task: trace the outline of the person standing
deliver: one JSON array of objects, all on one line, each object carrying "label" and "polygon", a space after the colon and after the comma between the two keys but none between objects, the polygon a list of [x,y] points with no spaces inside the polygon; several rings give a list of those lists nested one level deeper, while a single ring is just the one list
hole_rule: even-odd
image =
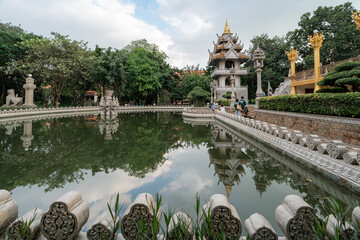
[{"label": "person standing", "polygon": [[239,102],[239,99],[236,99],[234,106],[235,107],[236,115],[236,116],[240,116],[241,110],[241,106]]},{"label": "person standing", "polygon": [[242,95],[240,102],[239,100],[239,104],[241,108],[241,112],[243,112],[245,114],[244,110],[245,112],[246,102],[247,101],[245,101],[243,96]]},{"label": "person standing", "polygon": [[215,101],[212,101],[211,105],[211,109],[214,114],[215,111]]}]

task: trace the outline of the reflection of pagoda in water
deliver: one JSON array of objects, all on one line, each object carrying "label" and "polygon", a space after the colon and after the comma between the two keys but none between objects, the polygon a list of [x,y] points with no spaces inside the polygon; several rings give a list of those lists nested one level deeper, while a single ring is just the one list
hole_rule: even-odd
[{"label": "reflection of pagoda in water", "polygon": [[214,147],[213,149],[209,149],[210,163],[214,165],[215,173],[219,178],[218,185],[220,182],[224,184],[228,197],[229,198],[232,188],[236,183],[237,185],[240,183],[240,179],[239,175],[245,174],[245,171],[242,165],[247,163],[251,161],[251,158],[247,154],[242,151],[243,145],[241,142],[237,142],[234,136],[227,135],[224,129],[220,129],[217,127],[213,127],[211,131],[212,135],[212,139]]}]

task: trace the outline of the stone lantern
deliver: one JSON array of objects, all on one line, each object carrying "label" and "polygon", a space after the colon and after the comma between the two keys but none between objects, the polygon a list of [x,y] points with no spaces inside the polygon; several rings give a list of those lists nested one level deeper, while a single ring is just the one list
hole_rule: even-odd
[{"label": "stone lantern", "polygon": [[256,102],[256,107],[258,107],[258,103],[260,98],[263,97],[264,93],[262,90],[261,75],[262,69],[264,66],[264,62],[265,56],[264,51],[259,48],[259,44],[256,50],[255,50],[253,59],[254,61],[254,67],[257,74],[257,86],[256,97],[257,95]]},{"label": "stone lantern", "polygon": [[26,79],[26,83],[23,86],[23,87],[25,90],[25,104],[24,102],[23,106],[29,107],[33,107],[37,106],[33,103],[34,97],[34,90],[36,87],[36,85],[34,83],[34,79],[33,79],[31,74],[30,73]]}]

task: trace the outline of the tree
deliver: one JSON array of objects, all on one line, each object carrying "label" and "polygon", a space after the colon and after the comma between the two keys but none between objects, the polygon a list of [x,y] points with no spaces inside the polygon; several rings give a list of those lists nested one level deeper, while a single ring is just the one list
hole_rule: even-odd
[{"label": "tree", "polygon": [[94,83],[101,85],[105,89],[111,88],[115,91],[115,95],[116,95],[122,98],[126,97],[131,91],[128,85],[126,74],[126,70],[125,66],[126,60],[126,54],[124,50],[120,50],[109,48],[105,49],[101,48],[96,45],[95,52],[97,59],[94,66],[91,76],[93,79]]},{"label": "tree", "polygon": [[253,61],[253,55],[258,46],[265,52],[266,57],[264,61],[264,66],[262,74],[262,89],[266,91],[269,81],[271,86],[275,88],[284,80],[284,77],[288,75],[289,63],[286,58],[285,51],[291,46],[285,41],[285,37],[280,37],[276,36],[271,39],[267,34],[263,34],[255,37],[251,40],[252,45],[249,50],[250,54],[250,60],[245,63],[245,67],[247,67],[249,75],[242,77],[243,82],[248,85],[249,93],[249,99],[255,99],[256,95],[257,83],[257,79]]},{"label": "tree", "polygon": [[88,74],[88,70],[94,62],[95,58],[94,53],[88,50],[86,42],[71,40],[67,36],[63,36],[57,33],[52,33],[52,38],[32,39],[28,39],[21,42],[20,45],[25,51],[25,56],[16,63],[18,69],[25,73],[32,73],[37,79],[43,79],[42,85],[47,84],[51,86],[54,106],[56,106],[67,81],[78,81],[79,77],[83,77],[84,75]]},{"label": "tree", "polygon": [[[335,67],[334,71],[330,72],[320,81],[318,83],[319,86],[330,86],[337,87],[343,89],[343,93],[347,90],[346,85],[348,85],[352,86],[352,91],[354,92],[359,91],[360,81],[360,62],[346,62],[341,64],[340,64]],[[338,91],[340,90],[336,89],[332,91]]]},{"label": "tree", "polygon": [[196,105],[199,106],[203,105],[205,100],[209,100],[211,94],[200,87],[198,86],[196,86],[188,93],[187,98],[191,101]]},{"label": "tree", "polygon": [[21,42],[24,39],[39,37],[31,33],[29,34],[24,32],[22,28],[12,25],[9,23],[0,23],[0,85],[1,89],[0,94],[0,103],[5,97],[5,92],[6,88],[14,88],[17,92],[22,89],[22,85],[24,84],[24,76],[16,71],[9,71],[12,67],[13,62],[21,58],[25,52],[16,44]]},{"label": "tree", "polygon": [[313,35],[313,31],[317,30],[325,35],[325,41],[324,41],[320,52],[321,56],[321,62],[323,65],[357,56],[360,54],[360,36],[355,25],[352,21],[352,12],[356,10],[349,1],[345,3],[336,6],[324,7],[320,6],[312,14],[308,12],[302,15],[298,24],[299,28],[289,32],[287,35],[287,41],[297,49],[299,49],[300,53],[299,58],[303,60],[302,63],[304,69],[308,69],[313,68],[313,51],[309,43],[308,36]]},{"label": "tree", "polygon": [[[160,67],[158,63],[149,57],[148,52],[143,48],[135,48],[131,53],[129,57],[126,62],[128,71],[128,76],[129,80],[133,82],[137,86],[137,91],[140,95],[149,99],[153,98],[156,93],[161,89],[160,76]],[[133,96],[136,97],[136,95]]]}]

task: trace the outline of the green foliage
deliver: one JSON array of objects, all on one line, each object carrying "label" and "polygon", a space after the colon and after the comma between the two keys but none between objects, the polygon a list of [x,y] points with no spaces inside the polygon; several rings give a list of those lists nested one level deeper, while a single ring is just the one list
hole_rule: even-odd
[{"label": "green foliage", "polygon": [[340,64],[339,65],[335,67],[335,70],[325,75],[323,79],[317,83],[320,86],[332,86],[339,87],[345,89],[346,89],[346,85],[348,85],[352,86],[352,90],[355,91],[353,92],[358,91],[360,84],[360,62],[348,62]]},{"label": "green foliage", "polygon": [[125,51],[110,48],[104,49],[96,46],[95,51],[96,56],[97,54],[97,59],[92,70],[91,74],[92,82],[96,82],[102,86],[106,89],[112,88],[118,92],[114,93],[119,96],[125,95],[128,91],[126,79],[126,75],[125,66],[126,55]]},{"label": "green foliage", "polygon": [[199,87],[203,89],[208,92],[210,92],[210,83],[212,80],[209,76],[205,75],[195,74],[186,73],[181,79],[181,88],[182,94],[184,98],[188,95],[188,93],[196,87]]},{"label": "green foliage", "polygon": [[259,103],[259,107],[263,109],[285,111],[306,113],[326,115],[331,115],[347,117],[351,117],[360,118],[360,93],[356,92],[357,93],[335,93],[307,94],[289,95],[279,96],[265,97],[260,99]]},{"label": "green foliage", "polygon": [[302,15],[298,24],[299,28],[289,32],[286,34],[287,41],[300,51],[299,59],[303,59],[299,67],[301,69],[308,69],[313,68],[313,51],[309,43],[308,36],[313,35],[313,31],[316,30],[324,34],[325,38],[321,48],[320,55],[321,63],[324,65],[358,56],[360,52],[360,35],[359,35],[355,25],[352,21],[352,12],[356,10],[350,1],[336,6],[320,6],[312,13],[309,12]]},{"label": "green foliage", "polygon": [[39,37],[33,34],[25,33],[20,27],[11,25],[10,23],[0,23],[0,87],[0,101],[3,101],[6,95],[6,89],[15,89],[15,93],[21,93],[24,82],[24,76],[20,72],[16,71],[12,71],[14,67],[13,62],[21,58],[24,54],[24,49],[20,48],[17,44],[26,39],[35,38]]},{"label": "green foliage", "polygon": [[289,32],[284,36],[276,36],[272,38],[265,34],[254,37],[251,41],[252,45],[249,50],[251,58],[245,65],[248,69],[248,75],[241,78],[243,82],[248,85],[249,93],[249,99],[256,97],[256,74],[254,70],[252,58],[254,50],[256,49],[258,44],[265,52],[266,57],[264,61],[264,66],[262,74],[262,88],[267,90],[267,83],[269,80],[273,90],[278,87],[287,75],[290,67],[289,61],[284,53],[292,46],[300,51],[296,67],[297,72],[304,70],[314,68],[314,62],[313,50],[310,46],[308,36],[313,34],[314,29],[325,34],[325,38],[320,52],[322,65],[328,64],[360,55],[360,36],[355,25],[352,21],[352,12],[356,10],[349,1],[345,3],[335,6],[318,7],[313,13],[308,12],[302,15],[298,23],[298,28]]},{"label": "green foliage", "polygon": [[262,74],[262,89],[267,91],[269,81],[270,85],[275,89],[284,79],[284,77],[288,75],[289,67],[289,63],[284,53],[290,48],[290,44],[286,41],[285,37],[280,37],[276,36],[271,39],[267,34],[263,34],[259,36],[255,36],[251,41],[252,45],[250,48],[250,53],[251,59],[244,64],[248,69],[248,75],[242,77],[242,83],[248,85],[249,93],[249,99],[256,99],[257,78],[252,57],[258,45],[265,53],[266,57],[264,61],[264,66]]},{"label": "green foliage", "polygon": [[219,99],[221,100],[216,100],[216,103],[218,103],[218,105],[230,106],[231,100],[227,99]]},{"label": "green foliage", "polygon": [[195,87],[188,93],[187,98],[188,99],[194,103],[195,105],[200,106],[204,105],[206,100],[209,100],[211,94],[200,87],[198,86],[196,87]]},{"label": "green foliage", "polygon": [[336,68],[334,68],[336,72],[342,71],[349,70],[360,67],[360,62],[347,62],[340,64],[334,67]]},{"label": "green foliage", "polygon": [[227,92],[227,93],[222,96],[222,97],[227,99],[231,99],[231,92]]},{"label": "green foliage", "polygon": [[70,40],[67,36],[63,36],[57,33],[52,33],[53,38],[35,38],[24,40],[18,45],[25,50],[25,56],[16,62],[16,69],[24,73],[32,73],[36,79],[42,80],[41,85],[51,85],[54,107],[56,105],[64,88],[67,81],[71,81],[74,77],[78,81],[86,78],[88,70],[95,60],[95,57],[91,51],[89,51],[85,43],[81,41]]},{"label": "green foliage", "polygon": [[[107,203],[107,207],[109,214],[110,212],[111,219],[110,226],[111,232],[111,236],[103,236],[108,240],[114,240],[118,239],[118,233],[120,229],[121,220],[121,216],[123,212],[124,208],[124,203],[120,204],[119,193],[116,193],[115,195],[111,197],[109,202]],[[115,199],[114,206],[112,206],[112,201],[115,196]]]},{"label": "green foliage", "polygon": [[333,88],[326,88],[317,90],[316,93],[343,93],[348,92],[350,91],[346,88],[340,87],[335,87]]}]

